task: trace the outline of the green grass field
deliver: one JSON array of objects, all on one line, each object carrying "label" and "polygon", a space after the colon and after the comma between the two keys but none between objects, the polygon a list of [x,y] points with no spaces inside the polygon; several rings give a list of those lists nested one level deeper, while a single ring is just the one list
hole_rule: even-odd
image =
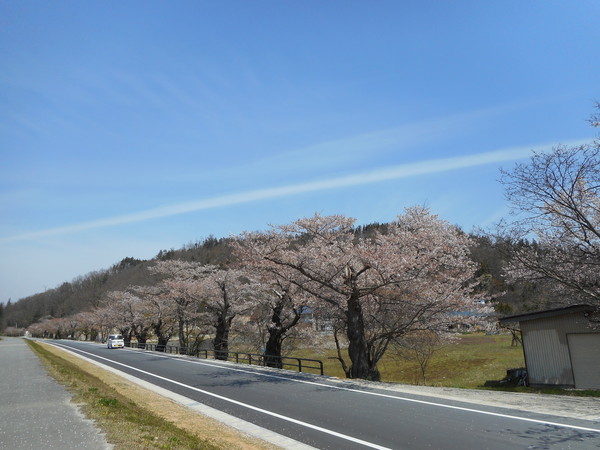
[{"label": "green grass field", "polygon": [[[524,367],[524,360],[522,347],[511,347],[512,336],[508,335],[486,335],[482,333],[462,334],[454,343],[446,345],[436,351],[431,358],[426,373],[428,385],[436,386],[470,388],[482,388],[487,380],[499,381],[505,377],[507,369],[512,368]],[[410,384],[423,384],[420,367],[416,361],[395,356],[389,351],[378,365],[383,381]],[[344,374],[338,361],[332,358],[336,356],[335,350],[320,351],[294,350],[294,356],[318,359],[323,360],[326,375],[344,378]]]}]

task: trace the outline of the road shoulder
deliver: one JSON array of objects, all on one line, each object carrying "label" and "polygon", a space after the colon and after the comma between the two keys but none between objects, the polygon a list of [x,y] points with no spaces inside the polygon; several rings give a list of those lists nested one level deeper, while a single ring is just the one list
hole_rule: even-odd
[{"label": "road shoulder", "polygon": [[[522,393],[488,390],[464,389],[456,388],[404,385],[392,383],[375,383],[359,380],[351,380],[352,384],[371,388],[382,389],[398,393],[440,398],[474,404],[505,408],[534,413],[600,422],[600,398],[594,397],[581,397],[557,395]],[[339,382],[347,382],[345,379]]]},{"label": "road shoulder", "polygon": [[93,374],[118,392],[139,405],[151,411],[156,415],[197,436],[223,448],[250,449],[271,449],[286,448],[302,450],[311,448],[296,441],[218,411],[157,386],[74,352],[38,341],[47,349],[79,367],[80,369]]},{"label": "road shoulder", "polygon": [[48,374],[40,361],[22,338],[3,337],[0,343],[0,380],[0,399],[0,447],[20,449],[35,448],[84,448],[92,450],[104,450],[113,448],[93,421],[87,419],[72,401],[73,395]]}]

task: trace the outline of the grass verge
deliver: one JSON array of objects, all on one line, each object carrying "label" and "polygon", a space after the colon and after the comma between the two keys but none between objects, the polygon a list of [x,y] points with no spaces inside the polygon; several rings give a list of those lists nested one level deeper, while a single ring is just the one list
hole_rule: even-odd
[{"label": "grass verge", "polygon": [[[458,336],[455,342],[444,346],[436,350],[431,358],[426,371],[427,385],[441,387],[452,387],[477,389],[483,387],[485,382],[489,380],[501,380],[506,374],[508,368],[524,367],[524,361],[522,347],[511,347],[511,337],[506,335],[487,335],[483,333],[470,333]],[[377,364],[382,377],[382,381],[416,385],[423,384],[422,376],[420,367],[416,360],[400,356],[389,349],[384,356]],[[323,360],[326,375],[344,378],[344,374],[339,363],[335,358],[336,354],[334,349],[318,351],[307,349],[299,349],[294,351],[294,356]]]},{"label": "grass verge", "polygon": [[108,441],[118,449],[230,449],[271,449],[275,447],[256,439],[246,436],[219,422],[196,413],[170,400],[164,398],[95,365],[54,347],[28,340],[28,344],[40,358],[50,374],[73,394],[73,402],[77,403],[88,418],[94,420],[97,425],[106,435]]},{"label": "grass verge", "polygon": [[[444,346],[435,351],[426,370],[427,385],[438,387],[448,387],[548,394],[577,396],[600,397],[600,390],[590,390],[559,389],[555,388],[541,389],[525,387],[493,387],[485,386],[487,381],[501,381],[506,375],[506,370],[512,368],[525,367],[522,347],[511,346],[512,339],[511,335],[487,335],[481,332],[461,334],[455,342]],[[382,377],[382,381],[415,385],[423,384],[421,371],[418,363],[414,360],[404,358],[389,351],[378,364]],[[306,349],[293,351],[295,356],[324,360],[325,374],[345,378],[339,363],[335,358],[335,350],[316,351]]]}]

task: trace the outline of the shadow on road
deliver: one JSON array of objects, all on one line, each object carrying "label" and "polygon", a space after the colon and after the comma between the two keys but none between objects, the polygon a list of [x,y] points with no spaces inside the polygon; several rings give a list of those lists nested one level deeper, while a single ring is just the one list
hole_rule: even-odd
[{"label": "shadow on road", "polygon": [[[507,437],[507,442],[510,442],[510,435],[518,437],[532,442],[528,447],[530,449],[571,448],[600,448],[600,433],[590,432],[551,425],[544,425],[546,426],[531,427],[524,431],[522,430],[507,429],[503,430]],[[486,430],[491,433],[497,433],[497,430]]]}]

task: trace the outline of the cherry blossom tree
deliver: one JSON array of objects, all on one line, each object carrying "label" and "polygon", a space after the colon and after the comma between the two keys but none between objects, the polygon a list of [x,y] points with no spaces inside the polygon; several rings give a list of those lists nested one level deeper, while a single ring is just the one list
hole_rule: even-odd
[{"label": "cherry blossom tree", "polygon": [[264,337],[263,351],[265,358],[265,364],[270,367],[282,368],[282,349],[283,343],[300,321],[302,314],[308,307],[309,298],[304,290],[300,289],[298,285],[289,281],[296,273],[291,270],[287,270],[283,267],[263,258],[261,253],[255,251],[256,247],[252,245],[246,245],[247,241],[243,239],[233,243],[232,245],[239,264],[252,272],[259,281],[259,295],[255,296],[256,303],[253,307],[253,321],[259,328],[259,334]]},{"label": "cherry blossom tree", "polygon": [[134,293],[125,290],[123,291],[111,291],[107,293],[102,301],[99,311],[102,315],[104,321],[110,323],[111,328],[118,328],[123,335],[127,346],[131,341],[133,335],[139,344],[145,344],[152,328],[152,317],[151,310],[144,300]]},{"label": "cherry blossom tree", "polygon": [[426,208],[416,207],[408,210],[383,232],[376,231],[371,238],[358,238],[353,231],[354,219],[338,215],[324,217],[317,214],[312,217],[298,220],[289,225],[273,226],[265,233],[242,233],[238,242],[257,258],[262,258],[275,274],[304,292],[315,311],[328,309],[327,313],[343,325],[343,331],[348,342],[349,366],[339,351],[340,359],[348,377],[380,380],[377,364],[394,338],[415,330],[436,330],[446,328],[455,318],[452,313],[474,307],[469,297],[476,268],[468,254],[469,238],[457,229],[433,215]]},{"label": "cherry blossom tree", "polygon": [[83,336],[85,341],[91,340],[95,340],[99,330],[95,322],[95,318],[92,312],[88,311],[84,311],[76,314],[79,326],[78,331]]},{"label": "cherry blossom tree", "polygon": [[108,306],[103,306],[103,302],[101,301],[98,307],[97,307],[91,311],[92,319],[94,322],[96,328],[98,328],[101,339],[104,341],[110,333],[112,329],[116,327],[120,318],[120,312],[118,315],[115,309]]},{"label": "cherry blossom tree", "polygon": [[[513,243],[533,239],[535,245],[513,245],[508,247],[512,262],[508,272],[513,279],[553,284],[560,294],[560,303],[587,302],[600,308],[600,276],[598,270],[600,263],[600,140],[596,139],[593,143],[571,147],[560,146],[547,153],[534,153],[528,162],[517,164],[511,171],[503,171],[502,181],[506,189],[506,197],[512,204],[515,220],[501,227],[500,238]],[[590,119],[591,125],[598,126],[598,114]]]},{"label": "cherry blossom tree", "polygon": [[200,264],[178,260],[158,261],[155,266],[149,269],[153,273],[163,276],[162,287],[169,292],[169,298],[174,302],[179,342],[179,346],[191,353],[196,352],[206,334],[206,323],[205,316],[202,312],[207,301],[202,287],[210,275],[218,269],[214,266]]},{"label": "cherry blossom tree", "polygon": [[176,331],[177,327],[177,322],[175,308],[175,304],[173,301],[173,295],[166,285],[162,284],[157,286],[133,286],[128,288],[129,292],[142,299],[142,303],[141,307],[147,311],[148,317],[151,324],[151,330],[156,338],[157,342],[156,351],[164,351],[169,341]]},{"label": "cherry blossom tree", "polygon": [[47,318],[35,323],[30,325],[27,329],[33,337],[46,338],[53,338],[52,330],[53,328],[52,323],[52,319]]},{"label": "cherry blossom tree", "polygon": [[253,303],[253,298],[257,291],[256,284],[245,271],[238,269],[221,269],[214,266],[175,260],[158,262],[158,264],[150,270],[165,277],[160,285],[163,298],[171,302],[171,306],[178,325],[180,344],[190,344],[185,340],[186,330],[193,328],[198,332],[197,337],[204,336],[206,326],[214,328],[214,334],[213,345],[216,358],[227,360],[229,350],[229,335],[234,318],[241,314],[249,311]]},{"label": "cherry blossom tree", "polygon": [[105,313],[111,324],[110,332],[112,332],[115,327],[122,336],[126,346],[130,345],[132,337],[134,334],[134,327],[127,308],[130,304],[129,293],[118,291],[113,291],[106,294],[109,299],[104,307],[107,311]]},{"label": "cherry blossom tree", "polygon": [[268,308],[271,316],[267,326],[268,337],[265,346],[265,364],[270,367],[282,368],[283,366],[281,358],[282,354],[282,346],[284,341],[288,336],[291,330],[299,324],[303,311],[308,308],[306,304],[305,294],[290,283],[285,283],[278,279],[277,284],[279,289],[273,289],[274,295],[264,297],[267,302]]},{"label": "cherry blossom tree", "polygon": [[254,299],[257,292],[257,286],[245,271],[237,269],[218,269],[203,279],[203,283],[197,287],[204,299],[204,311],[211,325],[215,330],[215,335],[213,341],[213,346],[215,353],[215,358],[224,360],[228,359],[229,345],[229,336],[233,320],[239,315],[248,313],[255,303]]},{"label": "cherry blossom tree", "polygon": [[64,318],[51,318],[43,322],[44,332],[45,336],[54,339],[63,339],[67,337],[67,323]]}]

